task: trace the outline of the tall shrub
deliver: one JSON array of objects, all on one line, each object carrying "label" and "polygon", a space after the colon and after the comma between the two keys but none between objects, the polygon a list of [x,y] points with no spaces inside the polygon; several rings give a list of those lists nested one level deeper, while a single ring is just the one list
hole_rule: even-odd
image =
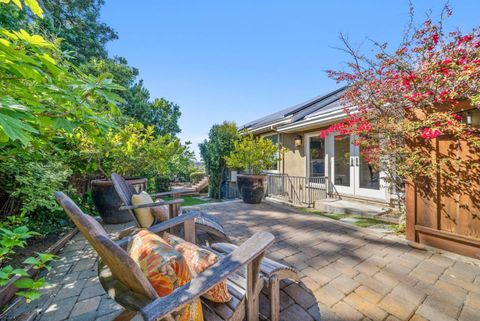
[{"label": "tall shrub", "polygon": [[234,148],[234,143],[239,137],[239,136],[235,122],[225,122],[220,125],[214,125],[210,130],[208,139],[201,143],[199,145],[201,156],[205,164],[206,171],[209,178],[209,194],[211,198],[221,199],[221,185],[223,181],[226,168],[226,162],[225,157],[229,155]]}]

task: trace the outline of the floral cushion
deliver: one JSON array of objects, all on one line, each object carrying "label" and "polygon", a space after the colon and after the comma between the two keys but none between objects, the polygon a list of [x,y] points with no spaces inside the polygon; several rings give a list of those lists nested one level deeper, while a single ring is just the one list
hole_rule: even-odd
[{"label": "floral cushion", "polygon": [[[169,209],[168,205],[158,205],[160,206],[153,207],[151,208],[151,212],[154,217],[160,222],[163,222],[169,219]],[[163,201],[162,199],[158,199],[159,202]]]},{"label": "floral cushion", "polygon": [[[181,238],[164,232],[163,238],[174,248],[183,255],[192,274],[192,278],[196,276],[218,261],[217,255],[208,250],[186,241]],[[220,282],[207,292],[203,294],[203,297],[214,302],[222,303],[230,301],[231,297],[228,291],[227,282],[228,281],[224,280]]]},{"label": "floral cushion", "polygon": [[[168,295],[175,289],[184,285],[191,280],[191,274],[188,266],[182,254],[177,251],[159,236],[144,229],[139,231],[131,240],[128,247],[128,254],[140,267],[148,279],[159,296],[162,297]],[[203,315],[201,303],[199,299],[186,305],[180,310],[174,313],[175,320],[184,321],[203,321]]]}]

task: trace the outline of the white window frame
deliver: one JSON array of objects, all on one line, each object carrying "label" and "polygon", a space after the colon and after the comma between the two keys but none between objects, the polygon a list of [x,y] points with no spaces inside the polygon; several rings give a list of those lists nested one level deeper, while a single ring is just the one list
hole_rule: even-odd
[{"label": "white window frame", "polygon": [[[276,133],[269,133],[261,135],[261,137],[265,139],[266,138],[274,136],[277,136],[277,148],[278,150],[277,153],[279,157],[280,150],[280,136],[278,132],[274,132]],[[279,167],[280,169],[280,158],[278,158],[277,163],[276,165],[277,169],[266,170],[262,170],[263,173],[279,174],[280,172]]]},{"label": "white window frame", "polygon": [[[303,135],[304,148],[305,160],[305,176],[308,180],[310,177],[310,139],[313,137],[320,137],[320,131],[315,132],[307,133]],[[324,178],[328,177],[328,157],[327,140],[323,137],[324,143]],[[313,183],[308,182],[308,187],[315,188],[325,188],[325,184]]]}]

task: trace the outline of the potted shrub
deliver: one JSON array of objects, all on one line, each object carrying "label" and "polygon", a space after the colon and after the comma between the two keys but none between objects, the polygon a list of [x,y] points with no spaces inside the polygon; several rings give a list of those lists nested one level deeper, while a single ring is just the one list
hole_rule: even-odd
[{"label": "potted shrub", "polygon": [[234,168],[244,171],[237,175],[237,186],[240,194],[245,203],[256,204],[260,203],[265,195],[266,185],[266,175],[262,174],[262,171],[270,169],[277,163],[279,153],[278,146],[273,144],[271,141],[262,137],[254,137],[250,133],[234,143],[234,150],[226,157],[227,167]]}]

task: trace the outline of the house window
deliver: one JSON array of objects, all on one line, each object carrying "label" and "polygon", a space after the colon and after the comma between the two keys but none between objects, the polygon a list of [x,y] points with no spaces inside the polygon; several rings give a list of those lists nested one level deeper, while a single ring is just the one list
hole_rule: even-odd
[{"label": "house window", "polygon": [[[267,135],[262,138],[267,139],[271,141],[274,146],[275,144],[278,148],[279,141],[278,136],[278,134],[273,134],[271,135]],[[278,161],[275,165],[268,169],[269,170],[278,170]]]},{"label": "house window", "polygon": [[480,110],[478,109],[472,109],[460,113],[460,115],[462,118],[462,122],[467,124],[470,125],[476,126],[480,126]]},{"label": "house window", "polygon": [[309,142],[309,177],[325,177],[325,139],[318,137],[310,137]]}]

